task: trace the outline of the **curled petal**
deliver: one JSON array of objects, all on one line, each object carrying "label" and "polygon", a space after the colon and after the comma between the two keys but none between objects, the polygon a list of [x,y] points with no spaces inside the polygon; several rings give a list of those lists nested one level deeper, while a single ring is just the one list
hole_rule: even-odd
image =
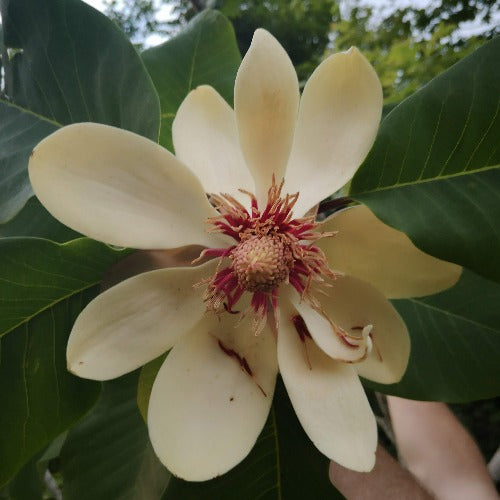
[{"label": "curled petal", "polygon": [[[332,358],[340,361],[351,362],[359,361],[367,355],[368,345],[366,340],[366,336],[363,336],[361,331],[352,332],[348,326],[346,331],[342,326],[338,325],[326,312],[323,314],[311,308],[309,304],[301,301],[297,293],[291,293],[288,298],[295,308],[297,312],[304,321],[308,331],[314,341],[326,354]],[[337,315],[333,317],[337,320]]]},{"label": "curled petal", "polygon": [[228,193],[241,201],[248,202],[248,197],[239,192],[238,189],[254,192],[254,182],[241,153],[235,116],[233,110],[213,88],[208,86],[201,86],[188,94],[179,109],[174,120],[172,132],[176,156],[188,166],[200,180],[206,193]]},{"label": "curled petal", "polygon": [[[356,372],[351,365],[333,360],[322,351],[309,339],[302,341],[295,331],[289,315],[295,313],[289,309],[284,311],[278,337],[278,361],[281,374],[294,409],[305,431],[318,449],[329,458],[348,468],[358,471],[370,471],[374,465],[377,440],[377,432],[375,419]],[[307,360],[305,355],[307,349]]]},{"label": "curled petal", "polygon": [[335,54],[331,56],[318,66],[305,86],[301,100],[293,146],[285,176],[286,180],[285,190],[291,193],[300,191],[300,196],[295,207],[295,216],[301,216],[310,208],[339,189],[350,180],[370,150],[375,138],[380,121],[383,101],[381,84],[372,66],[356,48],[352,47],[348,51]]},{"label": "curled petal", "polygon": [[324,251],[330,266],[369,282],[389,298],[405,298],[423,296],[439,292],[454,285],[460,277],[461,267],[455,264],[440,260],[425,253],[418,249],[405,234],[383,223],[364,205],[361,205],[335,213],[321,225],[321,231],[338,231],[337,236],[319,241],[318,246]]},{"label": "curled petal", "polygon": [[[318,296],[324,313],[347,334],[351,336],[343,339],[353,346],[357,345],[356,338],[362,338],[359,342],[364,348],[364,357],[353,365],[361,376],[385,384],[394,383],[400,380],[406,369],[409,357],[410,347],[410,339],[405,323],[390,302],[374,287],[352,276],[345,275],[336,279],[327,296]],[[324,346],[330,347],[332,340],[328,343],[321,331],[315,335],[322,340],[318,344],[327,354],[331,354]]]},{"label": "curled petal", "polygon": [[197,178],[169,152],[153,142],[131,132],[108,126],[94,123],[81,123],[63,127],[40,142],[33,151],[29,164],[29,174],[36,195],[53,216],[73,229],[93,238],[110,244],[127,247],[147,249],[168,248],[192,244],[216,246],[221,244],[220,239],[206,233],[204,220],[217,214],[209,203]]},{"label": "curled petal", "polygon": [[270,187],[273,173],[278,181],[284,174],[292,142],[299,100],[299,89],[297,77],[293,66],[286,52],[272,35],[265,30],[259,29],[255,32],[251,45],[242,62],[236,77],[235,88],[235,110],[242,152],[256,184],[257,197],[261,201],[265,200],[268,188]]},{"label": "curled petal", "polygon": [[272,400],[277,369],[275,339],[267,327],[257,338],[248,327],[237,326],[238,317],[224,314],[219,322],[216,318],[207,318],[173,348],[159,372],[152,389],[148,413],[148,426],[153,447],[159,458],[174,475],[190,481],[204,481],[223,474],[244,459],[252,448],[266,421]]},{"label": "curled petal", "polygon": [[90,302],[77,318],[69,338],[67,348],[67,361],[69,370],[81,377],[97,380],[106,380],[118,377],[139,367],[155,358],[171,348],[178,338],[188,331],[202,318],[205,310],[201,291],[192,286],[214,272],[216,263],[210,262],[201,266],[192,268],[172,268],[153,271],[132,277],[107,290]]}]

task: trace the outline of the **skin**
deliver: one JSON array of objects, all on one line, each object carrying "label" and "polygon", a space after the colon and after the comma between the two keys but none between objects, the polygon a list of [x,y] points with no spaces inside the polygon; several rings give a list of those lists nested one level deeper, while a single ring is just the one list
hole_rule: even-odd
[{"label": "skin", "polygon": [[444,403],[435,402],[421,402],[392,397],[388,397],[388,403],[399,452],[402,460],[415,477],[439,500],[496,500],[498,496],[479,448],[470,435]]},{"label": "skin", "polygon": [[495,500],[499,498],[479,449],[472,438],[444,403],[414,401],[388,396],[387,399],[397,446],[401,462],[405,464],[405,468],[388,454],[382,447],[378,446],[376,465],[370,473],[357,473],[344,468],[332,462],[330,468],[330,479],[346,498],[356,500],[374,499],[395,500],[403,499],[416,500],[434,499],[441,500]]},{"label": "skin", "polygon": [[386,450],[379,445],[376,451],[376,463],[374,469],[368,473],[353,472],[331,461],[329,473],[331,481],[340,492],[349,500],[372,500],[376,499],[391,500],[430,500],[434,498],[418,483],[416,479],[395,460],[389,454]]}]

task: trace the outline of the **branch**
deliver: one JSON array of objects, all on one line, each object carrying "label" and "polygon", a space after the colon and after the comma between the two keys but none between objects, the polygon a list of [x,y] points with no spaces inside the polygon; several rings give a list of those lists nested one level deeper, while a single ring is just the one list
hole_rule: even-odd
[{"label": "branch", "polygon": [[196,12],[200,12],[205,9],[205,6],[203,0],[191,0],[191,5],[192,3],[193,8]]}]

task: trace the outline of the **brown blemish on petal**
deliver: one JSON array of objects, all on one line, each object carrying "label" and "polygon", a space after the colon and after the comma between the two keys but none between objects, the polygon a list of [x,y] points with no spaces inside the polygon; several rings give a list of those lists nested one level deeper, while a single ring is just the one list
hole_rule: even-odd
[{"label": "brown blemish on petal", "polygon": [[294,315],[291,319],[298,334],[301,341],[304,342],[306,338],[312,338],[310,332],[309,332],[304,320],[301,315],[297,314],[298,315]]},{"label": "brown blemish on petal", "polygon": [[306,339],[312,339],[311,335],[304,320],[301,315],[297,314],[292,317],[291,320],[303,345],[304,351],[304,357],[307,364],[310,370],[312,370],[312,366],[307,348]]},{"label": "brown blemish on petal", "polygon": [[[242,370],[248,375],[249,375],[252,380],[257,386],[265,397],[267,397],[266,393],[259,383],[255,380],[253,372],[248,363],[245,357],[242,356],[234,350],[228,347],[219,339],[217,339],[218,345],[219,347],[225,354],[234,359],[238,362]],[[234,398],[229,400],[232,401]]]}]

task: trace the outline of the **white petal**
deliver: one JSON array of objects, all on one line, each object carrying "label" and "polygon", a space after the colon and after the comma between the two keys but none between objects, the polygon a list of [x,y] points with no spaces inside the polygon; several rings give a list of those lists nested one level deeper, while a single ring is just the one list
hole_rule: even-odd
[{"label": "white petal", "polygon": [[[345,275],[336,280],[326,296],[317,295],[323,310],[333,323],[341,327],[348,333],[355,336],[364,336],[369,334],[369,341],[372,345],[371,351],[364,362],[356,363],[352,366],[364,377],[385,384],[394,383],[400,380],[406,369],[409,357],[410,347],[410,339],[405,323],[389,301],[376,289],[369,284],[351,276]],[[312,328],[310,334],[316,340],[318,333],[314,334]],[[323,343],[318,343],[319,347],[323,348],[326,342],[323,338]],[[328,350],[324,349],[326,353],[330,354]]]},{"label": "white petal", "polygon": [[235,81],[235,110],[242,151],[254,179],[259,200],[265,200],[274,173],[278,183],[283,177],[292,142],[299,99],[299,90],[297,77],[293,66],[287,54],[275,38],[265,30],[258,29],[255,33],[250,47],[241,64]]},{"label": "white petal", "polygon": [[209,204],[197,178],[169,152],[153,142],[131,132],[95,123],[82,123],[63,127],[40,142],[34,150],[29,162],[29,174],[36,195],[52,215],[68,226],[92,238],[120,246],[151,249],[176,247],[191,244],[221,246],[215,237],[206,233],[205,219],[217,213]]},{"label": "white petal", "polygon": [[153,271],[135,276],[107,290],[93,300],[79,315],[68,340],[67,351],[68,369],[80,377],[98,380],[108,380],[122,375],[139,367],[160,355],[171,347],[183,333],[187,332],[203,317],[205,310],[201,289],[194,289],[193,285],[210,276],[215,272],[216,262],[212,262],[193,268],[172,268]]},{"label": "white petal", "polygon": [[239,192],[240,188],[254,193],[254,182],[241,153],[235,116],[233,110],[213,88],[208,86],[201,86],[189,93],[181,105],[174,120],[172,132],[176,156],[188,166],[202,182],[205,192],[210,193],[229,193],[240,201],[247,201],[249,197]]},{"label": "white petal", "polygon": [[[277,369],[275,340],[268,327],[256,338],[250,328],[235,327],[238,318],[226,314],[215,320],[203,322],[173,348],[159,372],[152,390],[148,413],[148,425],[151,439],[155,452],[164,464],[174,475],[190,481],[203,481],[221,475],[239,463],[251,450],[265,423],[272,400]],[[252,378],[237,359],[223,351],[232,349],[247,360],[253,374]]]},{"label": "white petal", "polygon": [[380,82],[373,68],[360,52],[354,47],[345,52],[335,54],[324,61],[314,72],[305,86],[302,96],[294,142],[286,175],[285,191],[291,193],[301,191],[294,211],[296,216],[301,216],[310,208],[339,189],[350,180],[370,150],[376,135],[382,111],[382,90]]},{"label": "white petal", "polygon": [[361,205],[333,214],[322,226],[321,231],[340,231],[335,237],[322,239],[317,245],[324,251],[331,266],[369,282],[388,297],[395,298],[403,298],[423,296],[439,292],[454,285],[460,277],[461,267],[426,254],[414,246],[410,239],[403,233],[381,222],[366,206]]},{"label": "white petal", "polygon": [[[288,310],[282,321],[278,337],[278,356],[279,368],[296,414],[304,429],[316,447],[329,458],[348,468],[359,471],[370,471],[374,465],[377,440],[377,431],[374,417],[358,377],[351,365],[332,360],[316,346],[312,340],[306,339],[305,344],[301,341],[289,319],[294,311]],[[307,349],[308,362],[305,355]]]}]

